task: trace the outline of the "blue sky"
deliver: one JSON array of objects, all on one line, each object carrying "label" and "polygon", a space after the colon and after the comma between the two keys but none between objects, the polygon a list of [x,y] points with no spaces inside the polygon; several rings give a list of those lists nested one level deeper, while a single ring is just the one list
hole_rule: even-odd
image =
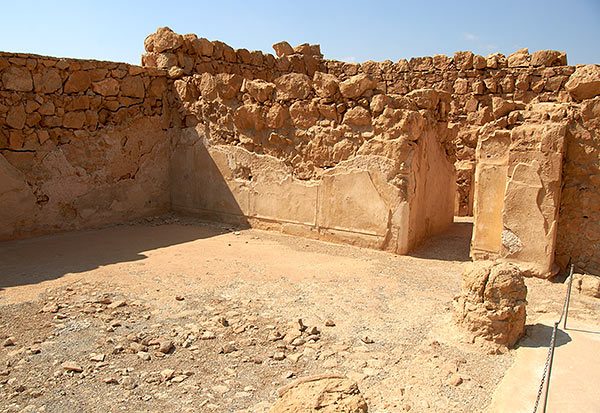
[{"label": "blue sky", "polygon": [[326,58],[360,62],[371,60],[380,61],[440,54],[452,55],[455,51],[468,50],[484,55],[497,51],[507,55],[522,47],[528,47],[531,52],[542,49],[554,49],[567,52],[569,64],[600,63],[600,0],[582,0],[426,1],[422,0],[402,1],[311,1],[226,1],[123,1],[78,1],[18,1],[4,0],[2,6],[3,19],[0,28],[0,50],[56,56],[118,61],[139,64],[144,38],[161,26],[168,26],[178,33],[194,33],[212,40],[221,40],[234,47],[273,53],[271,45],[283,39],[294,45],[306,42],[319,44]]}]

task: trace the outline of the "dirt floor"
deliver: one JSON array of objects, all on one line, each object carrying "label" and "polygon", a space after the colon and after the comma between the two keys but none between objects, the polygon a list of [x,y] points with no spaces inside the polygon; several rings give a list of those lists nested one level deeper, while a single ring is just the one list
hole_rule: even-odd
[{"label": "dirt floor", "polygon": [[[255,230],[242,230],[169,215],[92,231],[81,231],[0,244],[0,412],[118,412],[209,411],[222,412],[265,412],[277,397],[275,390],[299,377],[337,371],[355,380],[373,412],[417,411],[484,412],[500,379],[513,361],[514,354],[486,355],[459,339],[450,323],[453,297],[459,292],[461,271],[468,258],[471,223],[459,221],[450,231],[428,242],[412,256],[396,256],[388,253],[326,243]],[[528,278],[528,323],[533,329],[536,318],[559,314],[564,292],[564,284]],[[579,296],[573,299],[569,317],[586,319],[598,314],[600,301]]]}]

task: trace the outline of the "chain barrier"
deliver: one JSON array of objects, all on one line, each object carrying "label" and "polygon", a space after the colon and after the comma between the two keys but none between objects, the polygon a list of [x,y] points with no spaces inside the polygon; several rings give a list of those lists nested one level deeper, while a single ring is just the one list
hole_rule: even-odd
[{"label": "chain barrier", "polygon": [[566,325],[572,285],[574,267],[571,263],[570,268],[570,272],[568,278],[569,279],[567,292],[560,317],[558,321],[554,323],[554,326],[548,353],[544,367],[543,373],[533,411],[533,413],[537,413],[538,406],[541,399],[541,396],[544,391],[544,386],[546,387],[545,392],[545,396],[543,409],[543,413],[545,413],[546,409],[549,391],[550,379],[557,333],[559,324],[561,323],[564,316],[564,323],[563,328],[566,329]]}]

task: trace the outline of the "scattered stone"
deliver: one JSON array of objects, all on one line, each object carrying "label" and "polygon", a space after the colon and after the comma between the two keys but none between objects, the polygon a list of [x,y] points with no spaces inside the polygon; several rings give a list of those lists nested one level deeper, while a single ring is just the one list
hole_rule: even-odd
[{"label": "scattered stone", "polygon": [[218,321],[218,323],[225,327],[228,327],[229,325],[229,324],[228,320],[224,317],[219,317],[217,321]]},{"label": "scattered stone", "polygon": [[62,368],[68,372],[83,372],[83,367],[77,363],[72,361],[66,361],[61,364]]},{"label": "scattered stone", "polygon": [[301,378],[277,390],[279,399],[272,407],[270,411],[273,413],[278,412],[300,412],[307,411],[306,406],[311,406],[310,411],[331,412],[363,413],[368,411],[367,403],[361,394],[356,384],[344,376],[332,375],[321,375]]},{"label": "scattered stone", "polygon": [[333,320],[329,319],[328,318],[325,322],[325,326],[329,327],[333,327],[336,326],[335,322]]},{"label": "scattered stone", "polygon": [[105,355],[103,354],[97,354],[93,353],[91,354],[90,355],[90,361],[99,362],[103,362],[105,359]]},{"label": "scattered stone", "polygon": [[135,381],[132,377],[128,376],[125,376],[121,378],[120,384],[123,388],[127,390],[131,390],[138,386],[137,385]]},{"label": "scattered stone", "polygon": [[150,361],[151,359],[151,357],[149,353],[144,351],[141,351],[137,353],[137,356],[141,359],[145,361]]},{"label": "scattered stone", "polygon": [[454,373],[447,379],[446,384],[448,385],[456,387],[463,383],[463,380],[461,376],[457,373]]},{"label": "scattered stone", "polygon": [[163,381],[167,381],[171,379],[175,376],[175,370],[171,369],[163,369],[160,373],[160,375]]},{"label": "scattered stone", "polygon": [[51,303],[47,303],[42,309],[41,311],[43,312],[50,313],[56,313],[59,311],[60,307],[56,303],[52,302]]},{"label": "scattered stone", "polygon": [[224,394],[228,392],[229,390],[229,388],[227,386],[223,385],[217,385],[212,388],[214,392],[221,394]]},{"label": "scattered stone", "polygon": [[3,342],[3,346],[5,347],[14,346],[15,344],[14,338],[12,337],[7,337]]},{"label": "scattered stone", "polygon": [[186,375],[177,375],[171,379],[171,382],[176,383],[180,383],[187,379],[189,377]]},{"label": "scattered stone", "polygon": [[230,342],[221,347],[219,353],[225,354],[229,354],[233,352],[237,351],[237,348],[233,342]]},{"label": "scattered stone", "polygon": [[373,344],[374,342],[374,340],[367,336],[363,336],[362,338],[361,336],[361,341],[366,344]]},{"label": "scattered stone", "polygon": [[126,301],[122,300],[116,300],[118,301],[111,302],[107,307],[113,309],[121,307],[126,306]]},{"label": "scattered stone", "polygon": [[176,295],[175,298],[175,300],[179,301],[183,301],[184,299],[184,297],[180,295]]},{"label": "scattered stone", "polygon": [[272,357],[273,357],[274,360],[279,361],[280,361],[286,358],[285,354],[282,352],[275,352]]},{"label": "scattered stone", "polygon": [[166,354],[170,352],[174,347],[173,342],[169,340],[165,340],[160,342],[158,350],[159,351],[164,354]]},{"label": "scattered stone", "polygon": [[204,340],[208,340],[215,339],[216,337],[215,333],[211,331],[206,331],[201,335],[200,339]]},{"label": "scattered stone", "polygon": [[307,326],[304,325],[302,319],[299,319],[297,320],[298,326],[299,331],[303,332],[304,331],[307,329]]}]

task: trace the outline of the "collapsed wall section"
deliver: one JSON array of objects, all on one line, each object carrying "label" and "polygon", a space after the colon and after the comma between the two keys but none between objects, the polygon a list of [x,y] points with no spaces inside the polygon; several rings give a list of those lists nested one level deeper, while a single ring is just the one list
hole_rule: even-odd
[{"label": "collapsed wall section", "polygon": [[169,118],[166,101],[169,86],[164,71],[118,63],[85,60],[63,59],[25,54],[0,53],[0,241],[54,232],[99,226],[169,210],[168,145]]}]

